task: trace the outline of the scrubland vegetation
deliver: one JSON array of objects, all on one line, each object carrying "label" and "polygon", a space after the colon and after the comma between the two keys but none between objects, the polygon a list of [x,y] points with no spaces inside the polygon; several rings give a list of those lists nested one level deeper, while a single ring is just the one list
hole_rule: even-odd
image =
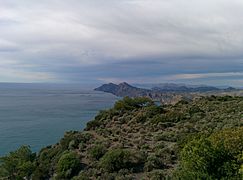
[{"label": "scrubland vegetation", "polygon": [[32,179],[36,180],[53,179],[69,179],[80,180],[97,179],[106,180],[153,179],[180,179],[184,180],[207,179],[243,179],[243,97],[237,97],[225,96],[221,97],[212,96],[199,98],[192,101],[181,101],[174,105],[155,105],[149,98],[125,98],[117,102],[112,109],[102,111],[96,116],[94,120],[88,123],[86,129],[82,132],[75,131],[67,132],[61,140],[57,144],[44,148],[38,153],[32,153],[28,147],[24,146],[0,159],[0,176],[3,179]]}]

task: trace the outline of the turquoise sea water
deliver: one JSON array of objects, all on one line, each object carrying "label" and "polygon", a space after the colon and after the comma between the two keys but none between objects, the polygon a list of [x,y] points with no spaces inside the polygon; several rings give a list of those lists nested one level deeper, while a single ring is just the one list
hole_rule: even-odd
[{"label": "turquoise sea water", "polygon": [[63,135],[65,131],[72,130],[82,130],[88,121],[92,119],[97,114],[99,110],[110,108],[118,98],[109,94],[86,89],[80,86],[68,85],[35,84],[0,84],[0,156],[5,154],[10,151],[14,150],[21,145],[30,145],[33,151],[37,151],[46,146],[57,142]]}]

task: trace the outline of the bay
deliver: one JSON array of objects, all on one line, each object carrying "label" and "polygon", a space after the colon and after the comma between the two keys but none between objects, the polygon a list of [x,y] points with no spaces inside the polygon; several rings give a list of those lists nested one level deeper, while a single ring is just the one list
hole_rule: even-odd
[{"label": "bay", "polygon": [[65,131],[74,130],[83,130],[85,127],[87,122],[93,119],[99,111],[112,107],[115,102],[118,98],[110,94],[94,91],[90,88],[79,85],[36,84],[28,84],[0,83],[0,156],[4,155],[7,153],[16,149],[22,145],[29,145],[33,151],[37,151],[48,145],[55,144],[64,135]]}]

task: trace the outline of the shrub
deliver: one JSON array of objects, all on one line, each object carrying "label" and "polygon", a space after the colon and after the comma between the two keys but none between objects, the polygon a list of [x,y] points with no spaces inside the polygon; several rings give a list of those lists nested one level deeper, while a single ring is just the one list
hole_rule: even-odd
[{"label": "shrub", "polygon": [[117,101],[114,106],[114,109],[117,110],[121,111],[122,110],[131,110],[140,108],[153,105],[154,104],[152,100],[148,98],[144,97],[140,97],[132,98],[126,97],[121,100]]},{"label": "shrub", "polygon": [[60,146],[56,146],[52,148],[50,145],[49,147],[43,148],[40,152],[38,156],[36,161],[37,167],[34,172],[32,176],[33,179],[49,179],[51,176],[52,171],[50,171],[54,168],[52,168],[53,164],[56,164],[61,156],[63,151],[62,150]]},{"label": "shrub", "polygon": [[68,149],[71,150],[75,149],[76,144],[75,140],[71,140],[69,143],[69,145]]},{"label": "shrub", "polygon": [[35,169],[35,166],[34,161],[36,157],[36,154],[31,152],[30,148],[27,146],[23,146],[13,152],[11,152],[7,155],[3,157],[0,158],[0,177],[3,177],[3,179],[22,179],[27,178],[28,180]]},{"label": "shrub", "polygon": [[88,175],[90,174],[82,173],[84,172],[81,173],[77,176],[73,177],[72,180],[91,180],[92,178]]},{"label": "shrub", "polygon": [[157,141],[163,141],[176,142],[178,139],[179,138],[177,134],[175,133],[177,132],[169,131],[167,132],[166,130],[165,132],[161,132],[163,133],[157,135],[156,138]]},{"label": "shrub", "polygon": [[80,171],[81,167],[80,159],[78,158],[77,154],[73,152],[68,152],[70,153],[64,153],[59,160],[57,164],[57,173],[58,177],[63,178],[70,178],[72,177]]},{"label": "shrub", "polygon": [[88,152],[89,156],[93,159],[98,160],[106,153],[106,149],[104,145],[96,145],[92,147],[91,147]]},{"label": "shrub", "polygon": [[148,179],[151,180],[168,180],[168,179],[165,174],[163,170],[156,170],[152,171],[148,173],[147,174]]},{"label": "shrub", "polygon": [[93,120],[87,123],[85,130],[93,130],[101,125],[102,123],[100,120],[96,119],[94,120]]},{"label": "shrub", "polygon": [[162,106],[152,105],[150,106],[149,106],[145,108],[146,112],[146,116],[150,118],[156,115],[165,113],[166,112]]},{"label": "shrub", "polygon": [[205,177],[209,177],[215,179],[219,179],[226,178],[226,179],[234,177],[239,177],[240,162],[238,162],[236,157],[229,151],[225,147],[222,143],[218,144],[214,144],[207,138],[197,139],[193,140],[187,144],[186,144],[181,153],[181,170],[179,170],[180,177],[191,177],[191,179],[198,179],[196,178],[204,179]]},{"label": "shrub", "polygon": [[94,130],[101,127],[105,122],[106,121],[111,120],[113,116],[114,118],[114,116],[119,114],[118,113],[115,109],[110,109],[108,110],[104,110],[100,111],[96,117],[95,118],[95,119],[87,123],[85,130]]},{"label": "shrub", "polygon": [[81,142],[85,143],[89,141],[92,137],[92,135],[88,133],[83,133],[76,131],[69,131],[71,132],[66,132],[64,136],[60,141],[60,143],[62,151],[64,151],[70,149],[78,149]]},{"label": "shrub", "polygon": [[134,118],[137,123],[144,123],[147,119],[147,117],[145,113],[141,112],[139,112]]},{"label": "shrub", "polygon": [[195,105],[189,108],[189,114],[192,115],[196,113],[206,113],[204,111],[199,108],[201,107],[199,107]]},{"label": "shrub", "polygon": [[122,169],[128,169],[131,167],[132,163],[131,154],[128,150],[120,149],[114,149],[109,151],[101,158],[100,165],[101,167],[108,172],[116,172]]},{"label": "shrub", "polygon": [[211,135],[210,139],[214,145],[218,147],[222,145],[228,151],[235,156],[239,155],[242,151],[243,153],[243,127],[239,127],[241,128],[234,128],[228,129],[215,133]]},{"label": "shrub", "polygon": [[154,155],[150,155],[147,159],[147,161],[146,161],[144,166],[144,170],[148,172],[151,171],[155,169],[163,169],[165,167],[163,161],[158,157]]}]

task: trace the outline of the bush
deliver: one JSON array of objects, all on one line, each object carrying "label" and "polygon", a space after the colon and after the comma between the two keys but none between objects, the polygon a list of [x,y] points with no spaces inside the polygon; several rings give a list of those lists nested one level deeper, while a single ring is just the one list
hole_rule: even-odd
[{"label": "bush", "polygon": [[91,138],[92,140],[92,135],[88,133],[81,133],[77,131],[69,131],[71,132],[66,132],[64,136],[60,141],[60,143],[62,151],[64,151],[70,149],[78,149],[81,142],[85,143],[89,141]]},{"label": "bush", "polygon": [[112,119],[112,117],[115,117],[113,116],[118,115],[118,112],[114,109],[110,109],[108,110],[104,110],[100,111],[96,117],[95,118],[95,119],[87,123],[85,130],[94,130],[102,126],[105,122],[106,121],[108,121]]},{"label": "bush", "polygon": [[101,168],[102,168],[108,172],[116,172],[122,169],[128,169],[131,167],[132,163],[131,154],[128,150],[118,149],[114,149],[109,151],[101,158],[100,164]]},{"label": "bush", "polygon": [[204,111],[200,109],[201,108],[195,105],[189,108],[189,113],[192,117],[193,114],[200,113],[206,113]]},{"label": "bush", "polygon": [[122,110],[131,110],[140,108],[153,105],[154,104],[152,100],[148,98],[144,97],[140,97],[132,98],[126,97],[121,100],[117,101],[114,106],[114,109],[117,110],[121,111]]},{"label": "bush", "polygon": [[155,170],[153,171],[152,171],[148,173],[147,174],[148,179],[151,180],[166,180],[170,178],[167,178],[163,170]]},{"label": "bush", "polygon": [[80,171],[81,167],[80,159],[78,158],[77,154],[73,152],[68,152],[70,153],[64,153],[59,160],[57,164],[57,173],[58,177],[63,178],[70,178],[77,174]]},{"label": "bush", "polygon": [[138,123],[144,123],[147,119],[147,115],[145,113],[141,112],[139,112],[134,118],[134,120]]},{"label": "bush", "polygon": [[[239,170],[241,163],[233,153],[233,151],[229,151],[226,146],[222,143],[216,144],[211,142],[210,138],[202,138],[193,140],[187,144],[185,146],[182,150],[181,155],[181,168],[178,173],[180,178],[187,177],[192,177],[188,179],[203,179],[208,178],[219,179],[226,178],[226,179],[235,177],[236,178],[240,178]],[[221,141],[228,141],[222,137]]]},{"label": "bush", "polygon": [[10,152],[7,156],[3,157],[0,158],[0,177],[3,177],[3,179],[22,179],[27,178],[28,180],[35,169],[35,166],[34,161],[36,157],[36,154],[31,152],[30,148],[27,146],[22,146],[17,150],[13,152]]},{"label": "bush", "polygon": [[235,156],[236,156],[243,152],[243,127],[239,127],[241,128],[228,129],[215,133],[210,136],[210,142],[211,140],[213,144],[218,147],[222,145],[228,151]]},{"label": "bush", "polygon": [[165,166],[162,160],[158,157],[154,155],[150,155],[147,159],[147,160],[144,166],[144,170],[148,172],[153,170],[156,169],[163,169]]},{"label": "bush", "polygon": [[156,115],[165,113],[166,112],[164,108],[162,106],[152,105],[150,106],[149,106],[145,108],[146,112],[146,116],[150,118],[151,118]]},{"label": "bush", "polygon": [[51,177],[52,173],[53,166],[54,164],[56,165],[61,156],[63,152],[61,146],[57,146],[53,147],[49,146],[47,147],[42,149],[39,154],[36,160],[37,167],[34,172],[32,176],[33,179],[48,179]]},{"label": "bush", "polygon": [[90,121],[89,121],[86,126],[85,130],[93,130],[97,128],[101,125],[102,125],[102,124],[101,120],[97,119],[94,120]]},{"label": "bush", "polygon": [[106,153],[106,149],[104,145],[96,145],[92,147],[91,147],[88,152],[89,156],[93,159],[98,160]]}]

